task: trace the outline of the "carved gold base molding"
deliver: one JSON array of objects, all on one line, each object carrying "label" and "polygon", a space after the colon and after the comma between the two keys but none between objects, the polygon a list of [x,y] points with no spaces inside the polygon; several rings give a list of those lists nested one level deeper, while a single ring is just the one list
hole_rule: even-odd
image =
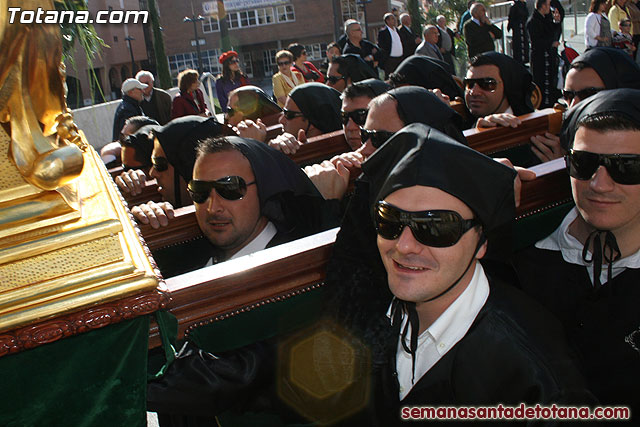
[{"label": "carved gold base molding", "polygon": [[103,304],[78,312],[59,317],[43,322],[0,334],[0,357],[16,353],[72,336],[152,313],[166,305],[169,299],[167,295],[158,291],[153,291],[109,303]]}]

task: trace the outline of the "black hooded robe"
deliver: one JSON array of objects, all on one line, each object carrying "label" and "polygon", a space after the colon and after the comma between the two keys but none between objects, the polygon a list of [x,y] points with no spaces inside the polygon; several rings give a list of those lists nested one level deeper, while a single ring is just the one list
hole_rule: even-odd
[{"label": "black hooded robe", "polygon": [[527,28],[531,45],[531,64],[533,79],[540,89],[542,94],[542,101],[539,109],[551,107],[556,103],[561,93],[557,90],[558,73],[558,48],[551,45],[559,40],[561,25],[553,22],[552,14],[550,13],[544,16],[535,9],[527,22]]},{"label": "black hooded robe", "polygon": [[512,58],[523,64],[523,65],[529,62],[529,36],[526,27],[528,16],[527,2],[516,0],[509,10],[509,19],[507,28],[512,30]]}]

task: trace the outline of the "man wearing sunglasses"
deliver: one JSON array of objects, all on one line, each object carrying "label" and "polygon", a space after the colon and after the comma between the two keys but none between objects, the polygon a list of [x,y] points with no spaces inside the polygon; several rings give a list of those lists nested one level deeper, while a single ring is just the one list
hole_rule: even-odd
[{"label": "man wearing sunglasses", "polygon": [[637,392],[640,375],[640,264],[640,90],[618,89],[601,92],[579,103],[571,109],[564,123],[561,138],[568,151],[566,160],[575,206],[552,234],[516,256],[514,264],[522,289],[544,305],[562,321],[569,341],[578,355],[581,367],[590,388],[601,403],[630,406],[636,422],[640,413],[640,396]]},{"label": "man wearing sunglasses", "polygon": [[290,159],[283,154],[255,140],[231,136],[222,138],[212,138],[201,141],[197,149],[197,155],[192,178],[187,187],[195,206],[198,225],[212,246],[211,252],[204,255],[216,262],[238,257],[337,226],[338,218],[330,213],[337,212],[337,204],[325,201],[301,169]]},{"label": "man wearing sunglasses", "polygon": [[267,143],[271,146],[287,154],[293,154],[307,138],[338,130],[341,126],[340,117],[340,92],[321,83],[312,82],[300,85],[293,89],[286,98],[279,121],[283,126],[285,132]]},{"label": "man wearing sunglasses", "polygon": [[[498,234],[514,217],[513,183],[515,172],[427,126],[416,123],[403,128],[363,164],[363,172],[370,185],[369,214],[360,221],[372,220],[373,230],[369,232],[359,225],[343,225],[334,249],[354,244],[343,239],[376,246],[380,259],[372,254],[348,262],[359,277],[346,276],[339,279],[350,286],[335,286],[338,316],[350,313],[344,321],[349,330],[364,330],[363,336],[370,341],[372,359],[380,362],[375,374],[384,385],[374,390],[375,411],[380,425],[397,425],[401,407],[431,405],[550,403],[570,390],[587,399],[589,394],[580,389],[579,375],[567,356],[566,347],[556,321],[540,312],[540,308],[527,297],[489,276],[480,262]],[[352,239],[354,229],[368,235]],[[378,287],[389,287],[390,296]],[[329,266],[340,268],[335,259]]]},{"label": "man wearing sunglasses", "polygon": [[353,83],[367,79],[378,77],[374,71],[364,62],[360,56],[353,54],[347,54],[334,58],[329,66],[327,73],[327,85],[341,92],[348,86]]}]

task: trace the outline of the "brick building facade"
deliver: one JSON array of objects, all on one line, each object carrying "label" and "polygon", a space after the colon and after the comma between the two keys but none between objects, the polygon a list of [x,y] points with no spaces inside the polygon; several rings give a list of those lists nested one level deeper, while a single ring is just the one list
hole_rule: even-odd
[{"label": "brick building facade", "polygon": [[[326,45],[341,35],[343,22],[351,17],[364,23],[366,15],[368,38],[374,42],[378,30],[384,25],[382,16],[393,8],[405,9],[405,0],[371,0],[363,5],[360,0],[225,0],[228,34],[231,47],[240,53],[243,70],[255,81],[268,78],[276,71],[274,54],[294,41],[306,46],[309,59],[317,63],[325,58]],[[120,99],[120,84],[131,75],[131,59],[126,37],[133,36],[132,46],[136,67],[154,70],[151,35],[149,24],[96,25],[97,34],[110,46],[88,66],[83,54],[76,55],[76,68],[68,66],[70,92],[78,92],[74,86],[82,88],[80,97],[85,105],[91,104],[91,97],[100,103],[102,91],[106,100]],[[220,22],[213,13],[211,0],[156,0],[171,74],[174,79],[180,71],[189,68],[198,69],[198,58],[193,22],[184,22],[184,17],[193,18],[201,15],[204,19],[195,21],[202,62],[202,70],[216,76],[222,71],[217,59],[221,52]],[[93,15],[98,10],[147,10],[146,0],[89,0],[89,8]],[[91,80],[99,84],[89,84],[89,68],[95,73]]]}]

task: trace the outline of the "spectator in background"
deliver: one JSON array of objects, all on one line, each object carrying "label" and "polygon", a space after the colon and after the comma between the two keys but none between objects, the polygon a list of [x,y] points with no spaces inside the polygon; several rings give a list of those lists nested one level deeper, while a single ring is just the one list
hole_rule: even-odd
[{"label": "spectator in background", "polygon": [[400,16],[400,20],[401,26],[397,29],[402,41],[403,47],[403,58],[407,58],[413,54],[418,46],[422,41],[419,35],[417,35],[412,31],[411,27],[412,23],[411,16],[407,13],[402,13]]},{"label": "spectator in background", "polygon": [[216,81],[216,91],[219,102],[223,112],[226,112],[228,107],[228,93],[237,88],[250,84],[249,80],[245,74],[240,69],[238,53],[234,51],[228,51],[219,56],[219,63],[222,64],[222,74]]},{"label": "spectator in background", "polygon": [[286,48],[293,54],[293,68],[303,75],[305,82],[315,82],[324,83],[324,77],[316,67],[311,62],[307,61],[307,53],[305,47],[297,43],[293,43]]},{"label": "spectator in background", "polygon": [[471,19],[464,24],[463,32],[468,49],[468,56],[470,58],[484,52],[495,50],[494,40],[502,38],[503,34],[501,30],[496,25],[492,24],[486,13],[485,5],[479,3],[475,3],[470,7]]},{"label": "spectator in background", "polygon": [[590,12],[587,16],[585,22],[585,44],[587,49],[597,46],[611,46],[611,38],[610,23],[606,15],[606,13],[608,6],[607,0],[591,0]]},{"label": "spectator in background", "polygon": [[527,22],[527,28],[531,43],[531,67],[534,81],[541,90],[542,98],[540,108],[553,107],[560,95],[557,87],[558,65],[558,55],[557,50],[562,29],[560,24],[561,18],[558,10],[551,11],[550,0],[536,0],[536,9]]},{"label": "spectator in background", "polygon": [[379,47],[381,48],[384,56],[382,63],[382,67],[385,72],[385,78],[387,78],[390,73],[393,72],[403,59],[403,44],[397,28],[397,23],[396,16],[392,13],[385,13],[384,18],[385,25],[378,33],[378,37],[377,38]]},{"label": "spectator in background", "polygon": [[115,113],[114,118],[112,136],[112,141],[118,141],[125,123],[126,119],[135,116],[140,116],[145,115],[140,105],[140,104],[144,97],[143,90],[147,88],[147,85],[142,83],[133,77],[124,81],[121,88],[122,92],[122,101],[118,106]]},{"label": "spectator in background", "polygon": [[[637,48],[640,41],[640,10],[639,6],[632,1],[628,1],[626,5],[626,10],[628,14],[631,21],[631,34],[633,38],[633,42],[635,47]],[[634,57],[637,61],[639,59],[636,48],[636,51]]]},{"label": "spectator in background", "polygon": [[360,56],[353,54],[347,54],[334,58],[329,68],[327,75],[327,85],[341,92],[349,85],[355,82],[371,78],[378,78],[376,74],[364,61]]},{"label": "spectator in background", "polygon": [[347,36],[347,41],[343,49],[343,54],[353,53],[361,56],[366,63],[375,71],[377,72],[379,63],[383,57],[383,55],[378,46],[363,38],[363,31],[360,23],[354,20],[349,20],[345,22],[345,32]]},{"label": "spectator in background", "polygon": [[196,70],[188,69],[178,73],[178,86],[181,92],[175,96],[173,100],[172,111],[172,119],[189,115],[197,115],[207,117],[210,113],[204,100],[203,94],[199,87],[199,74]]},{"label": "spectator in background", "polygon": [[423,34],[424,38],[422,43],[418,47],[414,54],[427,56],[441,61],[445,61],[438,45],[440,33],[437,27],[433,25],[427,25],[424,30]]},{"label": "spectator in background", "polygon": [[628,19],[629,17],[625,7],[627,0],[613,0],[613,4],[610,8],[608,12],[608,17],[610,24],[612,32],[615,32],[619,27],[620,22],[625,19]]},{"label": "spectator in background", "polygon": [[613,47],[624,50],[628,54],[633,58],[635,55],[636,47],[633,43],[633,39],[630,30],[632,25],[630,19],[623,19],[619,24],[620,32],[615,33],[613,37]]},{"label": "spectator in background", "polygon": [[172,103],[171,96],[165,91],[159,88],[154,87],[154,75],[148,71],[142,70],[137,73],[135,78],[142,83],[147,85],[147,88],[143,89],[144,96],[141,103],[141,107],[145,114],[162,125],[166,124],[171,119],[171,109]]},{"label": "spectator in background", "polygon": [[516,0],[509,10],[509,19],[507,29],[512,31],[512,57],[523,65],[529,62],[529,40],[528,33],[526,29],[526,25],[528,18],[528,10],[526,0]]},{"label": "spectator in background", "polygon": [[476,2],[473,0],[469,0],[467,3],[467,9],[461,16],[458,28],[459,33],[464,34],[463,30],[464,28],[465,23],[472,17],[470,12],[471,6]]},{"label": "spectator in background", "polygon": [[326,76],[331,62],[334,58],[340,56],[342,51],[337,42],[332,42],[327,45],[326,52],[326,58],[322,62],[320,66],[320,71],[324,77]]},{"label": "spectator in background", "polygon": [[451,68],[452,74],[456,75],[454,62],[455,52],[455,34],[447,25],[446,19],[443,15],[439,15],[436,20],[437,26],[439,33],[438,46],[445,62],[449,64]]},{"label": "spectator in background", "polygon": [[287,50],[282,50],[277,52],[275,57],[278,68],[279,71],[272,76],[273,93],[279,106],[283,107],[287,98],[287,95],[297,86],[305,83],[303,75],[299,71],[292,69],[293,57],[292,53]]}]

